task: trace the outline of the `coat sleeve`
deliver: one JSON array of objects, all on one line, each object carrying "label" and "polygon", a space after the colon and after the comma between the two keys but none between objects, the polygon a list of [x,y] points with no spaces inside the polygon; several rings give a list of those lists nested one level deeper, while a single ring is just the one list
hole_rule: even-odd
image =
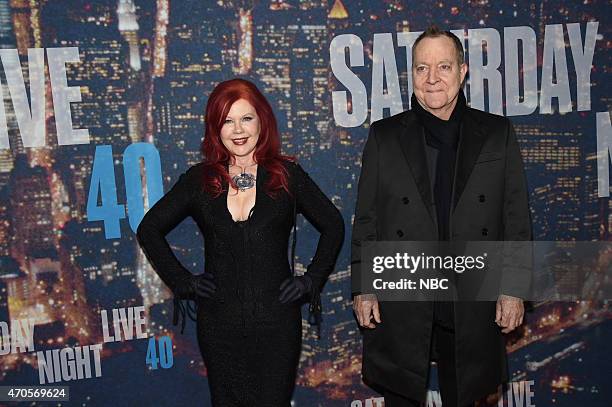
[{"label": "coat sleeve", "polygon": [[320,235],[315,254],[307,269],[307,273],[310,277],[316,291],[320,291],[332,272],[344,240],[345,229],[343,219],[339,211],[335,206],[325,195],[305,171],[296,163],[295,168],[296,183],[295,187],[297,211],[302,214],[319,231]]},{"label": "coat sleeve", "polygon": [[507,138],[505,170],[504,205],[503,213],[504,219],[504,240],[515,241],[525,241],[532,240],[532,232],[530,212],[528,200],[528,191],[524,165],[515,132],[512,124],[508,119],[507,128]]},{"label": "coat sleeve", "polygon": [[174,292],[177,281],[187,277],[191,274],[178,260],[171,249],[165,237],[171,231],[180,223],[191,214],[192,199],[195,188],[194,171],[193,167],[181,175],[175,185],[159,200],[150,208],[141,221],[137,229],[137,240],[147,259],[164,283]]},{"label": "coat sleeve", "polygon": [[501,293],[525,299],[529,296],[532,279],[532,246],[524,241],[532,241],[532,229],[526,176],[519,146],[512,123],[507,118],[507,123],[503,213],[503,227],[504,253],[502,281]]},{"label": "coat sleeve", "polygon": [[352,230],[351,247],[351,271],[352,293],[354,295],[365,293],[361,287],[361,247],[363,241],[373,241],[377,240],[377,218],[376,214],[377,204],[377,196],[379,171],[378,156],[378,143],[376,137],[376,123],[372,123],[362,156],[361,172],[359,178],[357,198],[355,213]]}]

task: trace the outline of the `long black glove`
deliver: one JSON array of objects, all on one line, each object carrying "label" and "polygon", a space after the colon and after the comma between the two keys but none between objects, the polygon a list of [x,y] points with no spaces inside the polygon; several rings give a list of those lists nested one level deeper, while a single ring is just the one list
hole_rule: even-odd
[{"label": "long black glove", "polygon": [[307,274],[302,276],[290,277],[283,281],[280,287],[281,295],[280,293],[279,299],[281,303],[285,303],[292,302],[299,299],[308,294],[312,294],[312,282],[311,278]]},{"label": "long black glove", "polygon": [[216,286],[213,277],[209,272],[197,275],[190,274],[188,277],[180,279],[175,283],[173,291],[174,295],[173,325],[177,325],[180,319],[181,325],[181,335],[184,331],[187,316],[196,322],[197,315],[197,302],[194,310],[188,301],[186,307],[181,300],[196,300],[197,297],[210,298],[216,290]]},{"label": "long black glove", "polygon": [[175,296],[181,299],[195,300],[196,297],[211,298],[216,289],[216,284],[215,286],[213,275],[209,273],[202,273],[204,274],[190,275],[189,277],[179,280],[175,286],[174,291]]}]

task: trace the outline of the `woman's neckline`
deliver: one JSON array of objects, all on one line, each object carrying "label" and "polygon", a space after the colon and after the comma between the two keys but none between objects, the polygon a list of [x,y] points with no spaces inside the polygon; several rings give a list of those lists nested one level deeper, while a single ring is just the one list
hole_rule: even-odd
[{"label": "woman's neckline", "polygon": [[[256,169],[255,190],[255,201],[249,211],[249,213],[246,219],[235,219],[228,207],[228,201],[230,189],[230,185],[227,185],[227,190],[226,188],[225,195],[224,206],[227,213],[231,221],[235,224],[245,223],[252,219],[255,212],[255,209],[259,200],[260,180],[261,176],[260,165],[257,165]],[[229,165],[226,166],[229,175]]]}]

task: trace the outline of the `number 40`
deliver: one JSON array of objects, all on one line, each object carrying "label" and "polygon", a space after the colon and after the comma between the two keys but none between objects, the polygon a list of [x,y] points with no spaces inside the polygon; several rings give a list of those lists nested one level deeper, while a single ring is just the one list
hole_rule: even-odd
[{"label": "number 40", "polygon": [[[138,226],[144,215],[144,200],[140,170],[140,157],[144,160],[146,171],[146,189],[148,193],[150,207],[162,197],[163,191],[160,156],[158,151],[152,143],[139,142],[129,145],[125,150],[123,156],[123,165],[129,223],[132,231],[136,232]],[[96,146],[87,205],[87,217],[89,221],[103,221],[106,239],[121,238],[120,220],[126,217],[126,206],[117,203],[117,191],[112,151],[112,146],[108,145]],[[99,194],[101,199],[101,205],[98,205],[98,198]]]},{"label": "number 40", "polygon": [[[173,358],[172,341],[169,336],[161,336],[157,342],[155,337],[150,337],[147,351],[146,360],[146,364],[150,365],[151,369],[157,370],[158,362],[162,368],[166,369],[173,366]],[[157,343],[159,343],[159,358],[157,351]]]}]

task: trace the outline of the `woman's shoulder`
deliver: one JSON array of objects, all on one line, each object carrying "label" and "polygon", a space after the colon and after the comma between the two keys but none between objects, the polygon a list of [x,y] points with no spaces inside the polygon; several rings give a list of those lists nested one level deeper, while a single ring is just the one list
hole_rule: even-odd
[{"label": "woman's shoulder", "polygon": [[197,174],[202,175],[205,168],[205,164],[203,162],[199,162],[195,164],[190,166],[186,171],[186,175],[189,175],[193,176]]},{"label": "woman's shoulder", "polygon": [[181,174],[179,178],[178,183],[182,183],[185,187],[189,188],[192,193],[197,192],[202,192],[205,190],[204,186],[206,178],[206,171],[209,170],[205,164],[201,162],[195,164],[190,166],[185,172]]},{"label": "woman's shoulder", "polygon": [[204,163],[199,163],[192,165],[188,168],[180,175],[179,180],[185,182],[189,183],[193,183],[199,180],[201,181],[203,179],[204,171]]},{"label": "woman's shoulder", "polygon": [[297,182],[298,184],[305,179],[308,175],[301,165],[300,165],[296,159],[290,158],[285,158],[282,162],[287,172],[289,180],[293,183]]},{"label": "woman's shoulder", "polygon": [[288,172],[289,176],[293,176],[298,172],[303,172],[304,170],[303,169],[296,159],[291,157],[286,157],[281,160],[282,164]]}]

